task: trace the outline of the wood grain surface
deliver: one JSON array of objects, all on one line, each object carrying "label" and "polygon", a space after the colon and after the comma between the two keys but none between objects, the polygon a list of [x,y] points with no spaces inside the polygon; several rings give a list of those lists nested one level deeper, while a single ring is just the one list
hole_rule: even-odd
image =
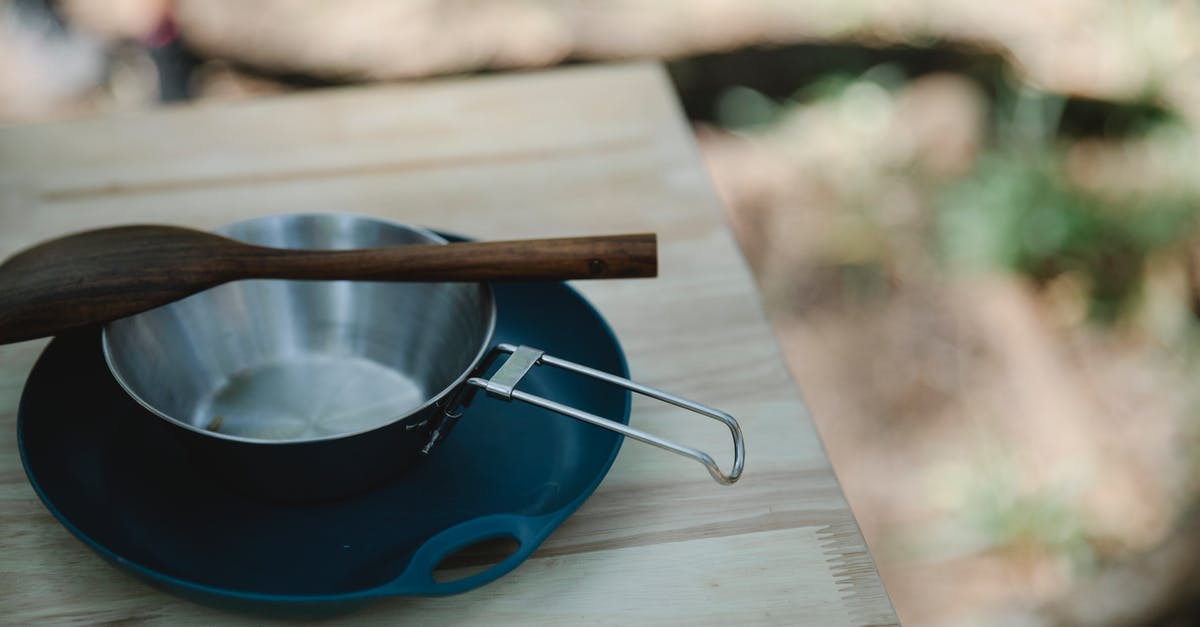
[{"label": "wood grain surface", "polygon": [[[897,620],[759,303],[752,278],[736,247],[663,72],[653,65],[591,67],[410,85],[328,90],[228,104],[187,105],[145,114],[0,129],[0,257],[67,232],[122,223],[149,222],[208,228],[254,216],[290,212],[347,212],[375,215],[489,240],[655,231],[659,239],[659,279],[575,283],[612,324],[627,354],[634,379],[727,410],[741,420],[747,443],[746,475],[733,487],[718,486],[698,464],[628,441],[599,489],[526,563],[494,583],[456,597],[384,600],[341,620],[348,623],[691,624],[892,625]],[[161,593],[100,560],[54,520],[35,496],[20,467],[14,427],[22,384],[46,340],[35,340],[0,347],[0,622],[142,622],[165,625],[231,623],[262,624],[264,619],[220,612]],[[731,457],[727,431],[668,406],[636,398],[631,424],[713,452],[724,467]]]}]

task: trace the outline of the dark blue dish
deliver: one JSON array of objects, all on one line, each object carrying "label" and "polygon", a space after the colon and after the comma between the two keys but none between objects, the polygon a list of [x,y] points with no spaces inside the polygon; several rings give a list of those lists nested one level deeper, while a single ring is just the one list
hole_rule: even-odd
[{"label": "dark blue dish", "polygon": [[[166,423],[153,419],[112,380],[101,354],[98,328],[56,338],[45,350],[28,378],[19,407],[18,434],[21,456],[30,482],[54,517],[90,547],[123,569],[193,600],[256,610],[342,610],[377,597],[455,594],[486,584],[514,569],[591,494],[610,468],[621,444],[622,436],[526,405],[477,396],[446,441],[397,478],[358,496],[319,503],[275,503],[251,498],[226,488],[210,470],[193,463]],[[498,314],[495,341],[543,347],[561,357],[626,377],[629,373],[620,346],[604,320],[577,292],[560,283],[494,285]],[[628,424],[630,403],[627,391],[553,368],[536,368],[521,382],[522,389]],[[444,558],[481,540],[513,538],[520,548],[485,571],[454,581],[436,583],[430,574]],[[344,465],[355,460],[329,460]]]}]

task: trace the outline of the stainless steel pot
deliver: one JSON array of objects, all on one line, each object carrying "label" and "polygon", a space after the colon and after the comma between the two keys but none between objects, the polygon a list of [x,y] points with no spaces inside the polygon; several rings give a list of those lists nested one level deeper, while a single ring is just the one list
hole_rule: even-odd
[{"label": "stainless steel pot", "polygon": [[[360,490],[401,471],[423,453],[431,453],[461,414],[459,410],[476,388],[501,399],[522,401],[612,430],[699,461],[722,483],[735,483],[744,467],[744,447],[738,423],[726,413],[525,347],[491,344],[497,311],[487,284],[251,280],[225,284],[175,303],[108,324],[103,331],[103,351],[111,372],[127,393],[150,412],[174,426],[216,475],[256,495],[292,500],[336,497]],[[724,474],[707,454],[516,389],[521,378],[536,365],[548,365],[595,377],[720,420],[729,427],[736,448],[732,470]],[[224,235],[250,243],[283,248],[338,249],[446,242],[428,230],[366,217],[341,214],[305,214],[252,219],[217,229]],[[480,377],[493,358],[509,356],[490,379]]]}]

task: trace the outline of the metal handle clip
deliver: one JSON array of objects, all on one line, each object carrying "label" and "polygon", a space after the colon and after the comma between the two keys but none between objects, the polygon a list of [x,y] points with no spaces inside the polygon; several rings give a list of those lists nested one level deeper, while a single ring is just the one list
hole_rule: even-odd
[{"label": "metal handle clip", "polygon": [[[548,355],[538,349],[501,343],[495,349],[511,354],[490,379],[475,377],[468,379],[468,383],[484,390],[491,396],[509,401],[514,399],[619,433],[625,436],[692,459],[702,464],[717,482],[727,485],[735,483],[742,475],[745,454],[742,432],[736,420],[725,412],[620,377]],[[730,473],[724,474],[710,455],[697,449],[681,445],[621,423],[606,419],[541,397],[516,390],[516,386],[532,367],[541,363],[598,379],[706,416],[724,423],[730,430],[734,444],[734,460]]]}]

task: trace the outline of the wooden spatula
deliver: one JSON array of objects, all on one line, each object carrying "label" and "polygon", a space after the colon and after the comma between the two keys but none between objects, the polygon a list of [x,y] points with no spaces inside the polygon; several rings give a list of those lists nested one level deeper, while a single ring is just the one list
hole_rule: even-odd
[{"label": "wooden spatula", "polygon": [[160,306],[222,283],[243,279],[355,280],[437,282],[521,281],[653,277],[657,272],[656,235],[647,234],[422,245],[350,250],[295,250],[255,246],[207,232],[172,226],[134,225],[86,231],[41,243],[18,253],[0,265],[0,344],[42,337],[78,327],[113,320]]}]

